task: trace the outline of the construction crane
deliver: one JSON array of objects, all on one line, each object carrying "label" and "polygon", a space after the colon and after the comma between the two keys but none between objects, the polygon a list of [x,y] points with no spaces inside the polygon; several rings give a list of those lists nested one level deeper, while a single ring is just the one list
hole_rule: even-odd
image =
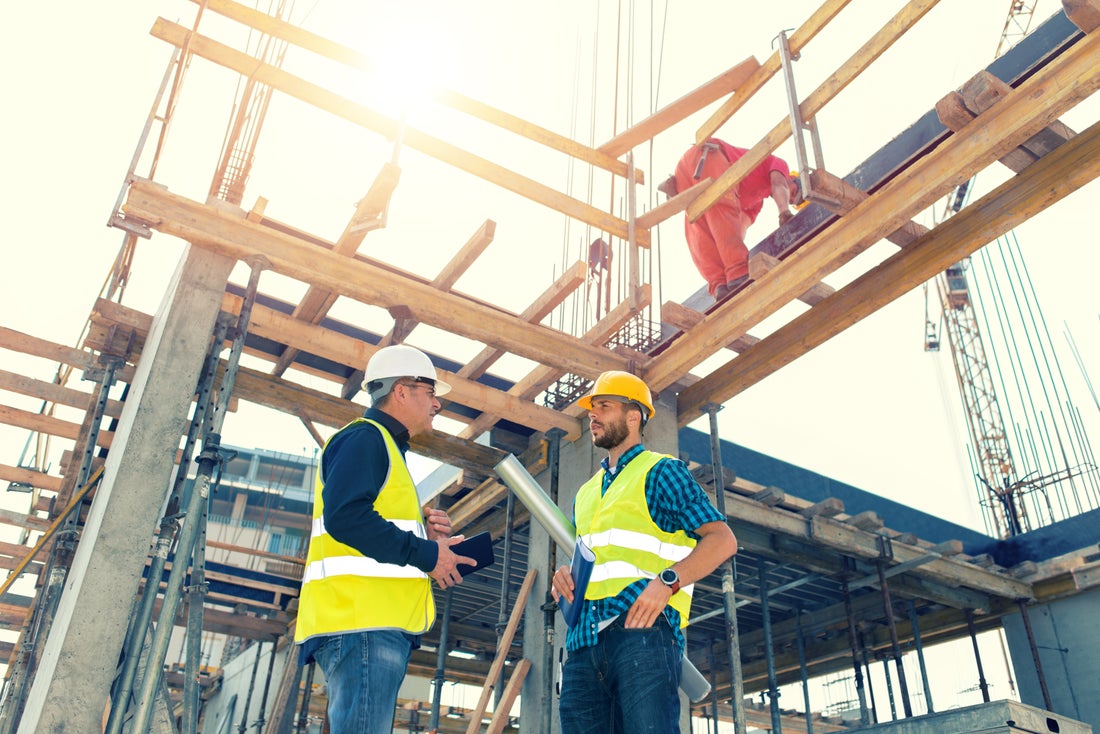
[{"label": "construction crane", "polygon": [[[1000,537],[1010,537],[1031,529],[1024,503],[1020,502],[1020,494],[1028,484],[1018,481],[1012,453],[972,299],[967,275],[969,258],[952,266],[934,279],[942,311],[942,318],[964,406],[966,420],[973,445],[978,479],[985,489],[986,495],[982,504],[992,516],[994,528]],[[1036,3],[1012,0],[994,57],[998,57],[1027,33]],[[944,214],[945,218],[959,211],[968,197],[973,178],[958,187],[949,197]],[[939,351],[941,339],[936,323],[929,318],[926,304],[925,351]]]}]

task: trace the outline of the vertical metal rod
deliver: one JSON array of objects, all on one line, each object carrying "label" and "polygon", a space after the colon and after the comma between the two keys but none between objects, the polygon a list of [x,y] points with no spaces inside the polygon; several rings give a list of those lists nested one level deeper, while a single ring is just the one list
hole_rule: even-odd
[{"label": "vertical metal rod", "polygon": [[712,709],[713,717],[709,720],[712,722],[711,731],[717,734],[718,730],[719,704],[719,699],[717,687],[717,668],[716,657],[714,651],[714,641],[712,640],[708,646],[709,661],[711,677],[711,683]]},{"label": "vertical metal rod", "polygon": [[892,679],[890,675],[889,662],[885,657],[882,661],[883,665],[885,681],[887,690],[888,701],[890,708],[891,720],[895,722],[898,718],[893,689]]},{"label": "vertical metal rod", "polygon": [[433,688],[429,729],[437,732],[439,724],[442,690],[445,683],[446,663],[449,646],[449,626],[450,622],[454,587],[447,588],[445,596],[443,615],[440,631],[435,674],[432,680]]},{"label": "vertical metal rod", "polygon": [[801,679],[804,701],[806,725],[806,734],[813,734],[812,714],[811,709],[805,646],[804,633],[801,619],[802,617],[802,608],[797,609],[797,637]]},{"label": "vertical metal rod", "polygon": [[852,656],[855,684],[860,707],[860,719],[862,727],[869,725],[870,720],[862,670],[860,665],[858,641],[847,578],[842,579],[842,590],[848,630],[849,642]]},{"label": "vertical metal rod", "polygon": [[238,728],[239,734],[243,734],[247,729],[247,721],[250,709],[252,696],[254,689],[262,651],[262,644],[258,640],[256,643],[257,650],[256,657],[253,664],[249,685],[247,690],[241,718]]},{"label": "vertical metal rod", "polygon": [[879,723],[878,711],[873,689],[868,651],[864,642],[862,633],[859,633],[859,642],[862,653],[863,661],[863,665],[866,675],[866,681],[870,703],[872,722],[876,724]]},{"label": "vertical metal rod", "polygon": [[[557,607],[551,594],[549,581],[554,575],[557,546],[553,533],[547,528],[547,549],[546,570],[547,588],[544,602],[542,606],[544,627],[543,674],[543,695],[540,703],[541,731],[550,733],[552,725],[554,694],[554,677],[555,615]],[[549,493],[551,502],[557,507],[559,486],[561,447],[561,439],[565,434],[560,428],[554,428],[546,433],[549,476]]]},{"label": "vertical metal rod", "polygon": [[629,296],[632,307],[636,309],[640,303],[640,253],[637,244],[636,219],[636,208],[637,184],[635,180],[635,168],[633,152],[628,152],[627,157],[627,164],[628,170],[626,183],[627,211],[627,218],[629,281]]},{"label": "vertical metal rod", "polygon": [[[912,709],[910,703],[902,658],[902,654],[898,635],[890,591],[885,573],[883,561],[880,557],[876,562],[882,598],[892,645],[892,651],[899,680],[898,685],[906,718],[912,717]],[[885,539],[880,536],[880,547],[884,547]],[[893,707],[893,699],[891,695],[891,704]]]},{"label": "vertical metal rod", "polygon": [[302,702],[297,723],[296,734],[302,734],[308,724],[309,708],[312,689],[312,685],[316,664],[315,662],[310,662],[307,669],[305,685],[302,698]]},{"label": "vertical metal rod", "polygon": [[1025,599],[1018,599],[1017,604],[1020,610],[1021,616],[1036,672],[1039,682],[1046,710],[1053,711],[1053,705],[1045,677],[1039,654],[1038,649],[1031,625]]},{"label": "vertical metal rod", "polygon": [[770,700],[770,709],[773,734],[781,734],[782,728],[781,713],[779,707],[780,692],[778,689],[774,655],[766,574],[767,576],[766,561],[763,557],[758,557],[759,592],[768,680],[768,689],[767,693]]},{"label": "vertical metal rod", "polygon": [[272,642],[269,659],[268,670],[265,680],[258,717],[255,726],[257,732],[261,732],[265,723],[266,710],[271,681],[273,676],[277,645],[277,636]]},{"label": "vertical metal rod", "polygon": [[979,686],[985,703],[990,702],[989,689],[988,684],[984,675],[984,670],[979,649],[974,622],[973,610],[966,609],[966,619],[969,633],[971,638],[977,669],[979,680]]},{"label": "vertical metal rod", "polygon": [[[723,603],[726,622],[726,642],[729,653],[731,673],[731,705],[733,713],[735,734],[745,734],[747,726],[743,706],[744,687],[740,655],[735,586],[734,560],[731,558],[722,564],[722,579]],[[723,406],[713,403],[708,403],[703,407],[709,417],[711,457],[715,491],[715,506],[721,516],[726,519],[724,474],[717,418],[717,413]]]},{"label": "vertical metal rod", "polygon": [[198,681],[201,669],[201,655],[203,620],[203,605],[205,597],[205,555],[206,535],[209,506],[204,504],[197,519],[200,524],[199,534],[191,559],[192,566],[191,583],[186,590],[188,602],[188,614],[186,632],[186,649],[183,706],[183,719],[181,730],[184,734],[197,734],[201,701],[201,692]]},{"label": "vertical metal rod", "polygon": [[[199,516],[210,495],[210,478],[215,464],[219,459],[218,454],[220,437],[216,434],[211,434],[211,441],[204,449],[199,458],[197,476],[186,514],[190,521],[184,523],[179,538],[179,542],[162,603],[160,619],[171,620],[175,617],[183,590],[182,584],[188,565],[187,561],[194,547],[200,528]],[[148,730],[156,691],[160,684],[163,663],[170,639],[172,624],[158,624],[147,658],[145,674],[142,681],[133,731],[142,734]]]},{"label": "vertical metal rod", "polygon": [[908,604],[909,617],[914,640],[925,698],[927,713],[934,713],[934,707],[926,665],[923,650],[918,617],[914,603],[911,599]]},{"label": "vertical metal rod", "polygon": [[[501,643],[508,621],[508,607],[510,591],[510,578],[512,562],[513,529],[515,501],[515,497],[512,492],[508,492],[506,500],[506,520],[504,536],[504,548],[498,617],[496,625],[497,645]],[[494,703],[499,705],[503,695],[503,690],[505,683],[505,671],[503,665],[494,689]]]}]

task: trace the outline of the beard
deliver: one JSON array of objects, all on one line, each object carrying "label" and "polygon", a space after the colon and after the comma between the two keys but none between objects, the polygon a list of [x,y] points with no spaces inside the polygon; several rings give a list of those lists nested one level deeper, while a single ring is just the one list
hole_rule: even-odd
[{"label": "beard", "polygon": [[602,424],[603,432],[602,436],[592,438],[594,445],[599,448],[609,450],[621,444],[629,436],[629,431],[625,419],[620,419],[615,421]]}]

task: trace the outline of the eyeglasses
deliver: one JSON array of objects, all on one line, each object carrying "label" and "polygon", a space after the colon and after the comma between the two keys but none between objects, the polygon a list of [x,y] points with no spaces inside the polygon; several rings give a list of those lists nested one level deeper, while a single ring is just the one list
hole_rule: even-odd
[{"label": "eyeglasses", "polygon": [[425,383],[415,382],[399,382],[397,384],[410,389],[419,388],[424,388],[428,393],[429,398],[435,399],[435,389],[433,385],[429,385]]}]

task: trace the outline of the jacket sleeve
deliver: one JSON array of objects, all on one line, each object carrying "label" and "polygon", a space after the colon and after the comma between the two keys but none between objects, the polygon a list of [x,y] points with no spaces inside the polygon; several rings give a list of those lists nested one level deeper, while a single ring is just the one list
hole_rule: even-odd
[{"label": "jacket sleeve", "polygon": [[354,548],[364,555],[385,563],[414,566],[428,573],[435,567],[439,549],[435,542],[420,538],[413,533],[399,528],[382,517],[374,508],[374,503],[387,477],[389,461],[384,440],[376,427],[368,424],[344,432],[334,437],[322,455],[323,496],[325,525],[329,534],[338,541]]}]

